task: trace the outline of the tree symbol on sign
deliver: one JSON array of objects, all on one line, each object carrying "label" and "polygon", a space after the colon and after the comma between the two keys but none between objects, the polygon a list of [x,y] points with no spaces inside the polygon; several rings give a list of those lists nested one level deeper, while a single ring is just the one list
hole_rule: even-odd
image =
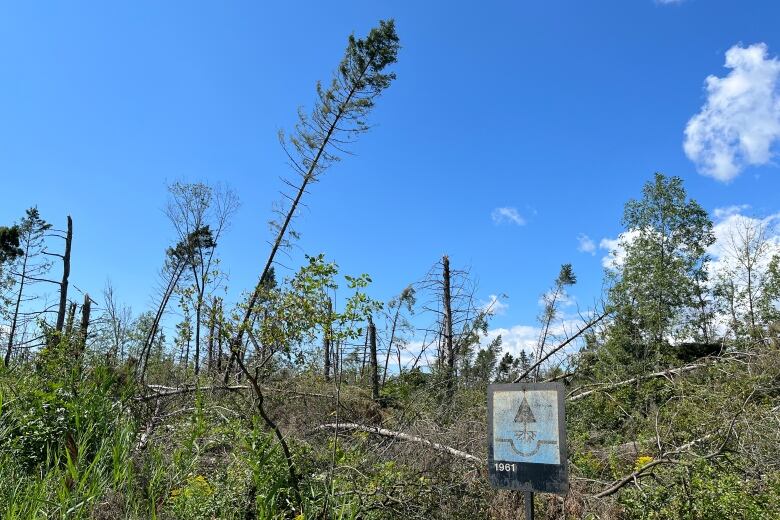
[{"label": "tree symbol on sign", "polygon": [[522,423],[523,427],[523,431],[516,431],[515,436],[522,441],[533,441],[537,433],[528,429],[529,423],[535,423],[536,420],[532,410],[528,402],[525,394],[523,394],[523,399],[518,409],[514,421],[518,423]]},{"label": "tree symbol on sign", "polygon": [[535,417],[524,393],[523,398],[514,420],[515,422],[526,423],[535,423],[536,421]]}]

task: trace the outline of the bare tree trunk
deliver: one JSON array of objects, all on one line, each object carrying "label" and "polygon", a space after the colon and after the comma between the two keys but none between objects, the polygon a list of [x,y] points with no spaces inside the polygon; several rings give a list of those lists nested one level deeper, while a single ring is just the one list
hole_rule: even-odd
[{"label": "bare tree trunk", "polygon": [[330,381],[331,375],[331,325],[332,305],[332,301],[329,297],[328,302],[328,314],[327,323],[323,335],[324,365],[324,376],[326,381]]},{"label": "bare tree trunk", "polygon": [[[361,359],[361,366],[359,376],[360,381],[363,382],[365,377],[366,367],[368,357],[369,339],[370,333],[367,327],[365,336],[364,347]],[[357,383],[358,376],[356,376],[356,381]]]},{"label": "bare tree trunk", "polygon": [[444,335],[446,363],[445,369],[447,400],[451,400],[454,394],[455,380],[454,382],[455,355],[453,341],[453,330],[451,300],[450,267],[448,256],[444,255],[442,260],[443,264],[443,295],[444,317]]},{"label": "bare tree trunk", "polygon": [[[170,278],[157,310],[155,317],[146,338],[140,354],[139,358],[148,360],[150,351],[161,320],[168,302],[174,291],[179,280],[185,269],[186,264],[176,267]],[[140,370],[140,378],[144,379],[146,368],[146,363],[139,363],[136,368]]]},{"label": "bare tree trunk", "polygon": [[[395,313],[391,330],[390,338],[387,350],[383,373],[381,381],[381,387],[384,388],[388,370],[389,360],[391,352],[395,337],[395,333],[397,324],[399,317],[401,307],[403,303],[402,300],[399,299],[398,305]],[[400,367],[399,369],[399,376],[400,374]]]},{"label": "bare tree trunk", "polygon": [[191,340],[187,338],[186,346],[186,350],[184,351],[183,360],[185,375],[187,370],[189,361],[190,351],[190,346]]},{"label": "bare tree trunk", "polygon": [[223,338],[222,329],[221,325],[218,326],[217,349],[217,372],[221,372],[222,368],[223,352]]},{"label": "bare tree trunk", "polygon": [[213,371],[214,351],[214,334],[216,323],[217,302],[217,298],[215,296],[212,300],[212,304],[211,309],[209,316],[209,333],[207,358],[208,360],[208,371],[211,372]]},{"label": "bare tree trunk", "polygon": [[70,306],[69,306],[67,319],[65,327],[65,335],[69,337],[71,336],[73,331],[73,327],[77,305],[75,302],[71,302]]},{"label": "bare tree trunk", "polygon": [[79,336],[78,350],[77,353],[80,356],[85,349],[86,345],[91,308],[91,300],[88,294],[85,294],[84,298],[84,302],[82,306],[82,312]]},{"label": "bare tree trunk", "polygon": [[200,369],[200,337],[201,319],[203,295],[203,288],[205,288],[205,281],[200,290],[196,304],[195,323],[195,363],[194,368],[195,376],[198,376]]},{"label": "bare tree trunk", "polygon": [[338,379],[338,384],[340,384],[341,378],[341,342],[331,342],[332,358],[333,361],[332,366],[334,375],[334,379]]},{"label": "bare tree trunk", "polygon": [[25,279],[26,279],[27,265],[29,253],[29,239],[28,241],[25,250],[21,273],[19,288],[17,295],[11,326],[9,331],[7,348],[4,360],[5,367],[9,366],[11,358],[14,338],[18,321],[19,310],[22,297]]},{"label": "bare tree trunk", "polygon": [[372,397],[375,401],[379,399],[379,381],[378,372],[377,351],[376,328],[373,321],[369,321],[368,332],[370,352],[370,372],[372,391]]},{"label": "bare tree trunk", "polygon": [[750,328],[751,326],[750,335],[751,339],[757,339],[761,337],[756,326],[754,307],[753,288],[753,268],[748,247],[746,245],[747,282],[747,293],[749,309]]},{"label": "bare tree trunk", "polygon": [[73,232],[72,218],[68,214],[67,219],[67,231],[65,241],[65,250],[62,258],[63,262],[63,273],[62,280],[60,284],[60,296],[58,313],[55,328],[57,332],[62,333],[65,321],[67,302],[68,283],[70,271],[71,248]]}]

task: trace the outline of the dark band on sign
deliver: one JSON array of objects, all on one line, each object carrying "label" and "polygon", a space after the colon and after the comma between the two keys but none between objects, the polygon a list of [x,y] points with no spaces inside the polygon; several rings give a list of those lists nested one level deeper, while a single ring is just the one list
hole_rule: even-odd
[{"label": "dark band on sign", "polygon": [[558,383],[522,383],[488,385],[488,467],[489,479],[494,487],[537,492],[559,493],[563,494],[568,491],[568,482],[563,385]]}]

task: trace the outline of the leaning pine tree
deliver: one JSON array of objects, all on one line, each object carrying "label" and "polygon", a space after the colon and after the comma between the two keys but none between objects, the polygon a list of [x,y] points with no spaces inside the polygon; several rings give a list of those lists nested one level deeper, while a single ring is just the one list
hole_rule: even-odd
[{"label": "leaning pine tree", "polygon": [[274,260],[279,249],[287,245],[291,222],[297,211],[302,197],[308,186],[317,181],[327,168],[339,159],[339,154],[369,128],[366,118],[374,106],[375,100],[391,83],[395,76],[393,72],[385,72],[386,68],[396,62],[399,44],[393,20],[379,22],[364,40],[349,36],[345,54],[329,85],[317,84],[318,100],[309,116],[299,110],[299,121],[291,135],[280,132],[280,142],[297,177],[295,182],[286,182],[295,192],[286,195],[289,205],[272,224],[275,235],[267,261],[256,285],[244,307],[244,311],[230,344],[231,356],[225,376],[226,382],[235,361],[251,385],[256,397],[255,403],[259,413],[265,422],[274,432],[283,450],[293,486],[297,492],[297,478],[291,454],[279,428],[264,411],[263,394],[255,375],[248,370],[242,358],[241,351],[244,336],[251,328],[255,316],[261,309],[262,296],[267,287],[266,280],[272,271]]}]

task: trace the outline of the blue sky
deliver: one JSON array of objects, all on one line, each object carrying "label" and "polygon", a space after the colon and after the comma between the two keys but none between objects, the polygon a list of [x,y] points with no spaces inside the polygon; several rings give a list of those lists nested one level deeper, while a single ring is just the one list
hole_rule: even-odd
[{"label": "blue sky", "polygon": [[[220,250],[224,266],[230,273],[230,295],[252,286],[267,254],[268,220],[287,168],[275,135],[279,129],[293,127],[297,106],[311,107],[316,80],[327,80],[341,58],[348,33],[364,34],[381,18],[395,17],[403,48],[396,69],[398,79],[378,102],[371,121],[377,125],[354,146],[355,155],[334,166],[312,190],[297,226],[303,237],[289,265],[299,263],[301,254],[324,252],[347,273],[369,272],[375,281],[372,295],[385,300],[419,278],[446,252],[456,266],[469,266],[479,280],[480,298],[506,292],[508,307],[494,319],[494,327],[533,326],[540,294],[548,288],[561,263],[572,262],[579,281],[572,294],[584,309],[600,294],[602,275],[602,240],[618,236],[623,205],[657,171],[682,177],[690,194],[709,210],[743,204],[742,213],[762,217],[780,212],[780,175],[773,154],[780,136],[774,56],[780,55],[780,2],[689,0],[663,3],[652,0],[571,1],[535,2],[120,2],[2,3],[0,17],[0,224],[10,224],[35,204],[45,218],[62,228],[67,213],[74,218],[73,283],[97,295],[108,278],[136,313],[146,309],[163,252],[175,234],[163,215],[167,183],[177,180],[223,182],[238,192],[242,205]],[[735,81],[706,90],[706,77],[725,78],[732,72]],[[684,151],[686,126],[699,114],[699,124]],[[595,252],[577,251],[582,234],[593,240]],[[733,68],[724,68],[729,49],[735,49]],[[718,140],[724,135],[745,145]]]}]

